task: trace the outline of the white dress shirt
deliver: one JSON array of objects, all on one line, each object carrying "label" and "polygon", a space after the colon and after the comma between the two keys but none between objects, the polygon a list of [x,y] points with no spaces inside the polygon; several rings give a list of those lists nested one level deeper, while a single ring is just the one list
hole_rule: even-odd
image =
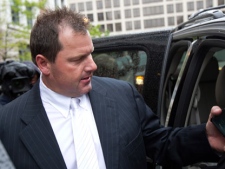
[{"label": "white dress shirt", "polygon": [[[69,112],[70,110],[70,104],[71,98],[58,94],[46,87],[46,86],[43,82],[41,76],[40,79],[40,92],[42,101],[55,135],[63,157],[67,167],[67,169],[77,169],[76,162],[75,146],[74,143],[73,136],[72,119]],[[106,169],[105,163],[98,133],[90,102],[88,95],[87,94],[80,97],[79,96],[80,102],[80,106],[85,109],[87,109],[89,113],[87,118],[87,122],[89,125],[94,143],[97,155],[99,166],[100,169]]]}]

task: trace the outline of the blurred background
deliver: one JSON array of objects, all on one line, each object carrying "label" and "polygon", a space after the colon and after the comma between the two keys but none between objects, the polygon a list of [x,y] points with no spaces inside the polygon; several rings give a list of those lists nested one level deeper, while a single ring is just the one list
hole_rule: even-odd
[{"label": "blurred background", "polygon": [[29,34],[36,17],[45,7],[52,8],[67,6],[71,9],[82,13],[87,16],[93,25],[90,31],[92,37],[95,38],[106,36],[110,36],[158,30],[174,27],[187,20],[194,13],[204,8],[213,7],[224,4],[225,0],[0,0],[0,62],[8,60],[26,61],[31,59],[29,48]]}]

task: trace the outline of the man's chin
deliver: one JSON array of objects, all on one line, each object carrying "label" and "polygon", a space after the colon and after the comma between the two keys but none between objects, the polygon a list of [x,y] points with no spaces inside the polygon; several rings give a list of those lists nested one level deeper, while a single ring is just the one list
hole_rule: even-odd
[{"label": "man's chin", "polygon": [[86,86],[80,93],[81,93],[81,95],[89,93],[92,89],[91,83],[90,85]]}]

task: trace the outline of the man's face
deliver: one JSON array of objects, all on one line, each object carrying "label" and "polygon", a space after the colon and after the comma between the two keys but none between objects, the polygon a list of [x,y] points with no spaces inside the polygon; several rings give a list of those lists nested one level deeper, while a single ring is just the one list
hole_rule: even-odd
[{"label": "man's face", "polygon": [[91,54],[94,49],[92,41],[89,33],[84,35],[79,33],[75,33],[71,28],[65,27],[60,32],[59,36],[59,40],[63,47],[61,51],[57,54],[56,58],[55,63],[49,63],[49,73],[48,77],[43,79],[43,80],[47,87],[60,94],[70,97],[77,97],[84,94],[88,93],[92,88],[91,84],[91,80],[93,73],[97,68],[97,67],[92,58]]}]

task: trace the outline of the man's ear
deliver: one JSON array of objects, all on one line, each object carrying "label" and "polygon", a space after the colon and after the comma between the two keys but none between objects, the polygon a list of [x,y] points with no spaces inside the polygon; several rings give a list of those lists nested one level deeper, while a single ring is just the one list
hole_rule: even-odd
[{"label": "man's ear", "polygon": [[50,63],[46,57],[42,55],[38,54],[36,57],[36,62],[38,67],[42,73],[42,74],[47,75],[49,75],[50,71],[49,70]]}]

